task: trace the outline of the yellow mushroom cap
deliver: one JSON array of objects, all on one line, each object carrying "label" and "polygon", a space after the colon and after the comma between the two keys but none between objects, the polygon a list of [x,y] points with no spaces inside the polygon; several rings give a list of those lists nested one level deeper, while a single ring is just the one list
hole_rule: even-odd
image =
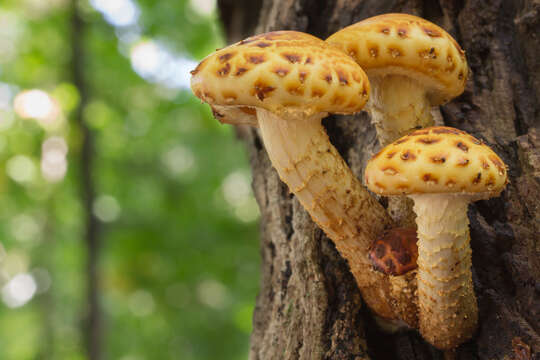
[{"label": "yellow mushroom cap", "polygon": [[349,114],[360,111],[368,100],[369,84],[367,77],[361,67],[345,54],[317,38],[304,33],[292,31],[278,31],[254,36],[222,49],[208,56],[192,71],[191,86],[195,95],[212,106],[215,115],[221,122],[236,123],[242,122],[256,124],[254,108],[263,108],[283,118],[299,115],[303,117],[325,112]]},{"label": "yellow mushroom cap", "polygon": [[449,127],[431,127],[416,131],[395,141],[384,148],[368,162],[365,172],[365,182],[369,189],[376,193],[383,195],[415,194],[424,193],[460,193],[477,194],[482,198],[487,198],[498,195],[503,189],[507,182],[507,171],[504,162],[485,144],[463,131]]},{"label": "yellow mushroom cap", "polygon": [[416,78],[429,88],[428,95],[433,105],[439,105],[463,93],[468,73],[468,68],[464,52],[456,41],[444,30],[438,26],[424,19],[409,14],[385,14],[366,19],[343,29],[330,36],[326,41],[347,53],[356,60],[361,67],[371,76],[391,74],[405,75]]}]

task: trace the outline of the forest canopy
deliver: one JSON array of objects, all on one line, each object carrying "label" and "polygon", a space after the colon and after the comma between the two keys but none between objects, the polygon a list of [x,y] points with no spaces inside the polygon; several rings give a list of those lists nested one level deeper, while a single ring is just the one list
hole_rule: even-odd
[{"label": "forest canopy", "polygon": [[[0,322],[0,359],[83,359],[94,344],[86,342],[93,316],[99,318],[99,351],[103,358],[129,360],[152,359],[201,359],[238,359],[246,357],[255,296],[258,288],[259,258],[257,247],[258,208],[251,192],[251,180],[243,146],[235,140],[232,128],[220,125],[189,91],[189,72],[204,55],[225,44],[213,1],[87,0],[6,0],[0,4]],[[97,313],[88,310],[93,295],[98,299]],[[87,284],[97,279],[96,288]],[[92,262],[98,271],[90,272]],[[91,246],[86,239],[97,240]]]}]

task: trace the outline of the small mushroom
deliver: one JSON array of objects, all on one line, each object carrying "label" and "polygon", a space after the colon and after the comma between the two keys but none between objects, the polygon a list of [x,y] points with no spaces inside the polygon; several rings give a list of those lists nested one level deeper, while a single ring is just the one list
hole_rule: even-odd
[{"label": "small mushroom", "polygon": [[[438,348],[445,350],[452,349],[471,338],[477,326],[478,312],[472,281],[470,239],[467,212],[468,204],[472,201],[498,196],[507,183],[507,172],[503,161],[487,146],[480,141],[460,130],[448,127],[432,127],[416,131],[398,140],[384,148],[369,161],[365,171],[365,182],[372,191],[385,196],[405,194],[414,200],[414,208],[418,230],[418,295],[420,332],[425,339]],[[389,152],[397,155],[388,157]]]},{"label": "small mushroom", "polygon": [[402,275],[417,268],[417,260],[418,254],[416,229],[412,228],[396,228],[387,231],[374,242],[369,253],[369,257],[375,269],[376,270],[385,274],[395,276]]},{"label": "small mushroom", "polygon": [[375,270],[380,272],[386,275],[390,282],[390,289],[391,297],[395,299],[399,303],[402,310],[400,320],[403,322],[378,320],[378,325],[390,333],[404,327],[402,322],[413,327],[417,324],[417,291],[416,275],[418,252],[416,230],[415,228],[395,228],[387,231],[373,243],[369,255],[370,260]]},{"label": "small mushroom", "polygon": [[348,263],[366,302],[378,315],[393,319],[400,313],[390,295],[390,283],[384,275],[373,270],[367,255],[372,240],[392,224],[384,209],[369,193],[351,171],[329,140],[321,121],[329,113],[351,114],[360,111],[368,100],[369,84],[365,74],[357,63],[337,49],[310,35],[292,31],[280,31],[255,36],[220,50],[206,57],[192,73],[191,86],[194,94],[212,107],[218,120],[226,123],[258,126],[270,160],[280,176],[314,220],[334,242],[338,250]]},{"label": "small mushroom", "polygon": [[430,111],[431,107],[443,104],[462,93],[464,89],[468,73],[468,68],[464,52],[455,40],[442,28],[424,19],[412,15],[395,13],[381,15],[369,18],[340,30],[325,41],[349,54],[366,71],[373,89],[367,107],[375,124],[380,144],[384,146],[414,129],[433,125],[433,119]]}]

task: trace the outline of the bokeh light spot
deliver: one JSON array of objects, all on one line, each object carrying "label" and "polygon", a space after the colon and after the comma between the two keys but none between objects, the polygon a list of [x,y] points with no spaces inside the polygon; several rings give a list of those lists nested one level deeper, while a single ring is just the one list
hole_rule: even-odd
[{"label": "bokeh light spot", "polygon": [[117,220],[120,214],[121,210],[120,206],[117,200],[113,197],[109,195],[100,195],[95,201],[93,205],[93,211],[96,217],[100,220],[104,222],[111,222]]},{"label": "bokeh light spot", "polygon": [[145,79],[152,82],[158,83],[170,88],[181,89],[186,89],[190,87],[190,71],[197,66],[197,62],[180,56],[175,55],[158,42],[151,40],[142,40],[134,45],[131,49],[130,54],[130,58],[132,66],[135,72]]},{"label": "bokeh light spot", "polygon": [[131,63],[134,70],[143,78],[155,75],[158,71],[161,65],[163,55],[161,50],[156,43],[150,40],[143,40],[131,48],[130,55]]},{"label": "bokeh light spot", "polygon": [[11,102],[14,95],[13,93],[14,87],[6,83],[4,83],[0,82],[0,110],[7,110],[11,109]]},{"label": "bokeh light spot", "polygon": [[18,241],[25,243],[31,242],[35,242],[39,241],[42,229],[40,224],[35,217],[31,216],[27,214],[19,214],[11,219],[10,226],[12,236]]},{"label": "bokeh light spot", "polygon": [[233,212],[237,219],[243,222],[251,222],[257,220],[259,216],[259,211],[258,206],[252,194],[250,183],[250,176],[246,171],[238,170],[228,175],[224,180],[222,184],[222,189],[223,195],[226,201],[233,210]]},{"label": "bokeh light spot", "polygon": [[13,124],[15,119],[13,111],[9,110],[4,110],[0,109],[0,131],[4,131],[10,129]]},{"label": "bokeh light spot", "polygon": [[135,24],[138,20],[140,12],[134,2],[130,0],[90,0],[90,4],[97,10],[103,14],[107,22],[115,26],[127,26]]},{"label": "bokeh light spot", "polygon": [[227,289],[221,282],[211,279],[207,279],[200,282],[197,287],[196,291],[198,300],[209,307],[216,309],[224,309],[228,305],[230,301],[230,297],[229,293]]},{"label": "bokeh light spot", "polygon": [[151,293],[145,290],[139,289],[130,295],[128,302],[128,306],[130,310],[135,316],[142,317],[148,316],[154,312],[155,304],[154,298]]},{"label": "bokeh light spot", "polygon": [[0,11],[0,52],[3,56],[0,56],[0,63],[6,63],[13,60],[16,57],[18,48],[17,43],[23,30],[23,24],[19,17],[14,12],[4,11]]},{"label": "bokeh light spot", "polygon": [[213,14],[216,8],[216,1],[214,0],[190,0],[189,4],[192,9],[199,14],[204,16],[208,16]]},{"label": "bokeh light spot", "polygon": [[246,198],[250,196],[250,182],[249,177],[247,173],[243,171],[235,171],[227,176],[224,180],[222,187],[224,196],[226,201],[232,206],[236,206],[244,202]]},{"label": "bokeh light spot", "polygon": [[165,166],[170,173],[175,176],[181,176],[193,171],[195,167],[195,157],[192,151],[188,148],[184,146],[180,145],[176,145],[162,155],[162,161]]},{"label": "bokeh light spot", "polygon": [[68,149],[66,141],[62,137],[56,136],[55,137],[51,137],[45,140],[42,145],[41,170],[43,177],[50,182],[57,182],[63,179],[67,171],[67,161],[66,157]]},{"label": "bokeh light spot", "polygon": [[9,159],[6,164],[6,171],[9,177],[15,181],[21,183],[27,183],[31,182],[34,178],[36,173],[36,169],[34,164],[32,160],[28,157],[23,155],[16,155]]},{"label": "bokeh light spot", "polygon": [[19,250],[10,250],[5,256],[0,264],[1,271],[9,278],[19,273],[23,273],[28,271],[29,263],[30,261],[27,253]]},{"label": "bokeh light spot", "polygon": [[72,110],[79,104],[80,98],[79,92],[75,85],[68,83],[61,83],[53,90],[52,94],[58,101],[60,105],[64,111],[68,112]]},{"label": "bokeh light spot", "polygon": [[49,95],[44,91],[37,89],[23,91],[16,95],[14,102],[14,108],[17,114],[18,115],[23,118],[31,118],[41,120],[49,120],[55,117],[58,113],[57,106]]},{"label": "bokeh light spot", "polygon": [[103,129],[117,118],[114,109],[105,102],[103,101],[97,100],[91,102],[83,108],[83,115],[85,122],[95,129]]},{"label": "bokeh light spot", "polygon": [[2,295],[2,299],[7,306],[11,308],[14,308],[22,306],[32,299],[37,289],[37,285],[32,275],[24,273],[20,274],[17,274],[4,285],[1,291]]},{"label": "bokeh light spot", "polygon": [[46,16],[52,11],[65,6],[68,4],[68,0],[24,0],[25,5],[25,14],[33,18],[37,18]]}]

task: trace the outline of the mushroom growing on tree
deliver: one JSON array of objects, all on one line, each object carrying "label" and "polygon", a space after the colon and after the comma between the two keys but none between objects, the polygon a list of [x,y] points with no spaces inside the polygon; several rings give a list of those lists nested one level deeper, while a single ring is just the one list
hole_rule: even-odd
[{"label": "mushroom growing on tree", "polygon": [[[417,289],[416,274],[418,253],[416,228],[394,228],[384,232],[381,236],[374,241],[369,254],[369,258],[375,270],[385,274],[389,280],[392,297],[401,303],[402,308],[409,308],[404,313],[405,317],[402,320],[406,322],[411,327],[417,323]],[[378,321],[379,326],[389,332],[393,332],[401,328],[403,324],[396,321]]]},{"label": "mushroom growing on tree", "polygon": [[420,332],[425,339],[438,348],[446,350],[452,349],[471,338],[477,328],[478,310],[472,282],[469,225],[467,209],[469,202],[498,196],[507,183],[507,171],[504,163],[490,148],[472,136],[460,130],[447,127],[432,127],[416,131],[387,146],[371,159],[365,170],[365,180],[370,190],[385,196],[406,194],[414,200],[414,208],[418,230],[418,295]]},{"label": "mushroom growing on tree", "polygon": [[324,232],[332,239],[340,253],[347,261],[365,300],[371,309],[382,317],[392,319],[399,318],[404,310],[399,302],[391,298],[389,280],[382,274],[374,271],[367,256],[372,240],[392,224],[384,209],[369,193],[355,176],[330,142],[321,121],[328,113],[351,114],[361,111],[368,98],[369,83],[360,66],[344,53],[312,35],[291,31],[280,31],[255,36],[222,49],[206,57],[192,73],[191,85],[193,93],[211,106],[215,117],[223,123],[252,125],[258,127],[270,160],[281,178]]},{"label": "mushroom growing on tree", "polygon": [[429,110],[434,106],[444,104],[464,91],[468,70],[465,54],[458,44],[445,30],[426,20],[412,15],[395,13],[372,17],[347,27],[335,33],[325,41],[339,48],[351,56],[366,72],[371,83],[372,91],[367,107],[372,117],[372,121],[375,125],[380,143],[384,146],[416,128],[433,126],[433,118]]},{"label": "mushroom growing on tree", "polygon": [[[433,106],[444,104],[464,91],[468,70],[465,54],[459,45],[445,30],[426,20],[412,15],[395,13],[372,17],[347,27],[330,36],[326,41],[347,53],[365,70],[371,83],[372,91],[366,108],[371,115],[372,122],[375,126],[380,144],[384,146],[413,130],[434,125],[434,121],[430,111]],[[402,226],[414,225],[410,200],[395,198],[389,200],[388,210],[393,218]]]},{"label": "mushroom growing on tree", "polygon": [[417,260],[418,254],[416,229],[412,228],[395,228],[385,232],[382,236],[375,240],[369,253],[369,257],[373,265],[376,270],[389,275],[402,275],[417,268]]}]

